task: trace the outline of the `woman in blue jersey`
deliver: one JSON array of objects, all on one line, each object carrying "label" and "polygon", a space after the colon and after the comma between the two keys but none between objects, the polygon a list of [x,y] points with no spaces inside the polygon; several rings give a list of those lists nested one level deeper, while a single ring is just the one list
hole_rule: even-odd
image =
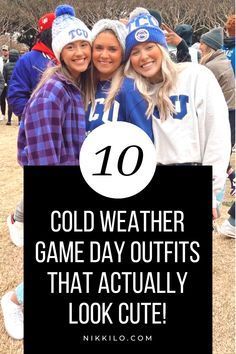
[{"label": "woman in blue jersey", "polygon": [[[137,91],[134,90],[134,80],[128,78],[124,78],[125,41],[127,33],[127,29],[125,25],[119,21],[107,19],[102,19],[97,22],[92,29],[92,56],[94,84],[94,88],[95,94],[91,93],[91,97],[96,96],[89,105],[86,112],[86,129],[88,133],[103,123],[119,121],[126,121],[135,124],[145,131],[153,141],[152,125],[150,121],[144,121],[139,118],[144,116],[146,108],[138,104],[144,100]],[[121,86],[125,88],[123,93],[119,94],[119,90]],[[128,90],[132,95],[130,102]],[[111,99],[107,100],[108,91]]]},{"label": "woman in blue jersey", "polygon": [[188,63],[173,63],[168,54],[166,41],[164,33],[159,27],[156,19],[152,17],[148,11],[142,12],[134,10],[130,17],[126,42],[125,58],[126,62],[124,72],[126,76],[120,88],[112,84],[105,105],[105,111],[109,112],[114,100],[118,102],[120,107],[117,119],[121,117],[130,122],[142,127],[153,140],[156,146],[157,164],[200,164],[213,166],[213,218],[217,216],[216,205],[216,194],[220,192],[224,185],[226,176],[226,170],[230,152],[230,134],[226,103],[221,90],[213,74],[206,68],[198,64]]},{"label": "woman in blue jersey", "polygon": [[123,77],[125,42],[126,34],[127,33],[125,25],[118,20],[103,19],[94,24],[92,31],[92,39],[93,43],[92,48],[93,75],[94,81],[94,93],[91,94],[94,98],[87,109],[86,118],[86,127],[87,133],[91,131],[100,125],[108,121],[117,121],[116,106],[116,102],[114,102],[110,111],[109,118],[107,113],[104,113],[104,102],[106,98],[112,82],[114,82],[119,86]]}]

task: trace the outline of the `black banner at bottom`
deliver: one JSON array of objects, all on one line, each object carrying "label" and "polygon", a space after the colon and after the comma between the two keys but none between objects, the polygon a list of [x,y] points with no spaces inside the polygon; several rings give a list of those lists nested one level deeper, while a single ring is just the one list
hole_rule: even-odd
[{"label": "black banner at bottom", "polygon": [[24,303],[25,333],[24,354],[51,353],[83,353],[87,350],[94,349],[107,353],[115,347],[125,352],[135,349],[146,350],[150,353],[170,354],[175,353],[187,354],[212,353],[212,265],[211,168],[204,166],[159,166],[151,182],[142,192],[132,197],[124,199],[110,199],[97,194],[84,181],[78,167],[24,167],[24,205],[25,215],[24,284],[25,298]]}]

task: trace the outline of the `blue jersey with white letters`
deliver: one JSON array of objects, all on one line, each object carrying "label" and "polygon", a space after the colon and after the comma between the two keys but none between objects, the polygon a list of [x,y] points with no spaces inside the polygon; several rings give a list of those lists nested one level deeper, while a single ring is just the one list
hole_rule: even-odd
[{"label": "blue jersey with white letters", "polygon": [[[119,110],[118,102],[114,101],[110,109],[105,112],[104,111],[104,105],[108,92],[110,88],[111,83],[110,79],[106,81],[100,81],[97,86],[95,98],[95,103],[93,109],[91,103],[89,106],[86,112],[86,130],[88,134],[90,132],[100,125],[109,122],[107,121],[114,122],[118,120],[118,116],[117,110]],[[120,118],[119,120],[126,120]]]},{"label": "blue jersey with white letters", "polygon": [[86,129],[88,133],[100,125],[107,122],[124,121],[134,124],[140,128],[147,133],[151,140],[154,141],[153,133],[152,128],[152,120],[147,118],[146,113],[147,107],[147,103],[135,87],[134,80],[129,78],[124,78],[122,85],[110,109],[104,112],[104,103],[107,96],[110,86],[110,81],[102,81],[98,83],[95,99],[94,109],[91,109],[91,104],[86,113]]}]

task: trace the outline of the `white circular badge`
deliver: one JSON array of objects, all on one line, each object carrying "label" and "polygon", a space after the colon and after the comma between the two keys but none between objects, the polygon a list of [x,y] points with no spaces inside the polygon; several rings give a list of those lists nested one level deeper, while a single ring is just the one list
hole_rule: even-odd
[{"label": "white circular badge", "polygon": [[144,42],[148,40],[149,36],[149,32],[145,29],[140,28],[142,29],[137,30],[135,34],[135,39],[139,42]]},{"label": "white circular badge", "polygon": [[125,122],[109,122],[100,126],[92,131],[85,140],[82,146],[80,156],[80,166],[83,177],[90,187],[98,193],[106,197],[120,199],[132,196],[143,190],[150,182],[155,172],[156,166],[156,153],[154,145],[151,140],[145,132],[133,124]]}]

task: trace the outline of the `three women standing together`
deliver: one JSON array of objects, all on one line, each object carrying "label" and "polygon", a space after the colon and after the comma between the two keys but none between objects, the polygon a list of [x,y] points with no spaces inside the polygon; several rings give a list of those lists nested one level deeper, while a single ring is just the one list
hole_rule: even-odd
[{"label": "three women standing together", "polygon": [[[103,19],[97,22],[91,32],[83,22],[75,17],[74,9],[68,5],[57,6],[52,27],[52,48],[58,64],[46,70],[26,105],[21,118],[18,140],[18,160],[21,165],[78,165],[81,146],[88,133],[102,124],[107,124],[118,121],[125,121],[136,125],[146,132],[156,147],[156,163],[164,165],[177,164],[200,165],[211,165],[213,169],[213,218],[217,217],[216,195],[224,188],[227,166],[230,154],[230,134],[227,105],[220,87],[211,71],[199,64],[185,63],[176,64],[170,58],[164,32],[160,28],[158,21],[146,9],[138,8],[131,13],[127,26],[117,20]],[[7,331],[14,338],[23,339],[23,314],[21,306],[23,299],[23,283],[15,291],[7,293],[1,301]],[[11,309],[14,313],[19,312],[18,322],[12,321]],[[23,202],[20,209],[23,216]]]},{"label": "three women standing together", "polygon": [[213,166],[213,215],[216,216],[216,194],[224,187],[227,166],[230,153],[230,134],[227,107],[223,94],[213,74],[206,68],[198,64],[186,63],[173,63],[169,56],[164,32],[160,28],[158,22],[146,9],[138,8],[131,13],[127,26],[116,20],[103,19],[96,23],[91,32],[84,23],[74,16],[73,8],[65,5],[57,8],[52,30],[52,47],[60,65],[46,71],[26,107],[20,128],[18,144],[19,160],[21,164],[50,165],[70,165],[79,164],[79,154],[81,145],[85,137],[85,130],[89,132],[101,124],[121,120],[135,124],[145,131],[156,146],[157,164],[200,164]]}]

